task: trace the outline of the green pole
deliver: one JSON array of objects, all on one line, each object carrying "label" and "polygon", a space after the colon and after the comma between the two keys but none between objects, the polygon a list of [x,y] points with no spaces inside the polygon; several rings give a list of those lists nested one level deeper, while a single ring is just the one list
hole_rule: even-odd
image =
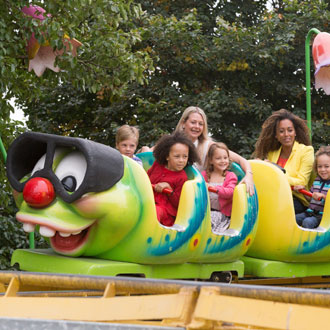
[{"label": "green pole", "polygon": [[321,32],[317,29],[313,27],[308,33],[306,37],[305,44],[305,56],[306,76],[306,116],[308,128],[309,128],[310,138],[312,138],[312,134],[311,115],[311,97],[310,76],[310,42],[311,36],[313,33],[317,34]]},{"label": "green pole", "polygon": [[6,162],[6,160],[7,156],[6,151],[3,144],[1,137],[0,135],[0,146],[1,152],[3,156],[4,161]]},{"label": "green pole", "polygon": [[35,241],[34,232],[30,232],[29,235],[29,243],[30,249],[34,249],[35,247]]},{"label": "green pole", "polygon": [[[4,145],[2,141],[1,136],[0,137],[0,147],[1,151],[4,161],[5,162],[6,162],[7,156],[7,155]],[[31,249],[35,248],[35,245],[34,232],[30,232],[32,233],[29,233],[29,245]]]}]

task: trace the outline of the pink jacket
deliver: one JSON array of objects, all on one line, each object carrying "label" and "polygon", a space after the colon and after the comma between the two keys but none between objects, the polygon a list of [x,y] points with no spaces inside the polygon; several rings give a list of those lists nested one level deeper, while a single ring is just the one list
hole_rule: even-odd
[{"label": "pink jacket", "polygon": [[[227,171],[225,179],[222,186],[215,186],[218,190],[218,197],[220,208],[221,213],[222,213],[229,217],[231,216],[232,205],[233,193],[238,180],[236,175],[233,172]],[[206,171],[203,171],[202,174],[206,182],[208,182]]]}]

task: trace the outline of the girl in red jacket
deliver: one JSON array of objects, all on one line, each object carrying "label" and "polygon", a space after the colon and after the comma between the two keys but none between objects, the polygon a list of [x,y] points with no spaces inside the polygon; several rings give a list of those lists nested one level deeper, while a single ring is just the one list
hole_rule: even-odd
[{"label": "girl in red jacket", "polygon": [[237,177],[233,172],[227,171],[230,166],[229,151],[227,147],[224,143],[215,143],[210,146],[207,157],[206,171],[201,172],[208,185],[217,187],[217,193],[209,192],[211,208],[211,219],[212,231],[215,233],[220,233],[229,228],[232,205],[233,192],[237,182]]},{"label": "girl in red jacket", "polygon": [[[182,132],[177,132],[170,135],[164,135],[157,143],[154,149],[153,153],[155,160],[152,166],[147,172],[151,182],[154,186],[154,194],[158,221],[165,226],[171,226],[174,224],[182,188],[183,184],[188,178],[184,169],[188,164],[190,165],[199,160],[198,154],[194,145],[189,138],[187,138]],[[165,187],[174,191],[170,195],[161,193]]]}]

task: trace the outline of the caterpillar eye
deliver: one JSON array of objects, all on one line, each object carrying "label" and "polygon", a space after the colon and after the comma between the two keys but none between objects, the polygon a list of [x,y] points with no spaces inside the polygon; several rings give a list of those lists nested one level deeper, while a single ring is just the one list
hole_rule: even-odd
[{"label": "caterpillar eye", "polygon": [[43,169],[45,164],[46,155],[43,155],[38,161],[35,165],[31,173],[31,177],[36,171]]},{"label": "caterpillar eye", "polygon": [[[36,163],[31,173],[31,177],[36,172],[43,169],[45,166],[46,154],[44,154]],[[53,159],[55,159],[61,155],[62,154],[67,152],[65,148],[57,148],[54,154]]]},{"label": "caterpillar eye", "polygon": [[69,192],[74,192],[76,190],[77,186],[77,181],[75,177],[71,176],[67,176],[61,180],[62,185],[63,185],[65,190]]},{"label": "caterpillar eye", "polygon": [[76,191],[82,183],[85,176],[87,167],[87,163],[85,158],[82,153],[78,151],[74,151],[66,155],[59,163],[55,171],[56,175],[66,191],[71,193]]}]

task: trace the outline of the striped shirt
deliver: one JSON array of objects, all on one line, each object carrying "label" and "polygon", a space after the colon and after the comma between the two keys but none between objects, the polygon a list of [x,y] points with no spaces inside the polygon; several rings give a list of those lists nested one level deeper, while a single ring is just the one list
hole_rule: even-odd
[{"label": "striped shirt", "polygon": [[[327,195],[328,192],[330,188],[330,180],[323,180],[322,178],[318,177],[317,177],[313,183],[312,187],[311,188],[311,192],[318,192]],[[316,212],[316,213],[323,212],[325,202],[325,198],[319,201],[312,198],[309,205],[309,209],[310,209]]]}]

